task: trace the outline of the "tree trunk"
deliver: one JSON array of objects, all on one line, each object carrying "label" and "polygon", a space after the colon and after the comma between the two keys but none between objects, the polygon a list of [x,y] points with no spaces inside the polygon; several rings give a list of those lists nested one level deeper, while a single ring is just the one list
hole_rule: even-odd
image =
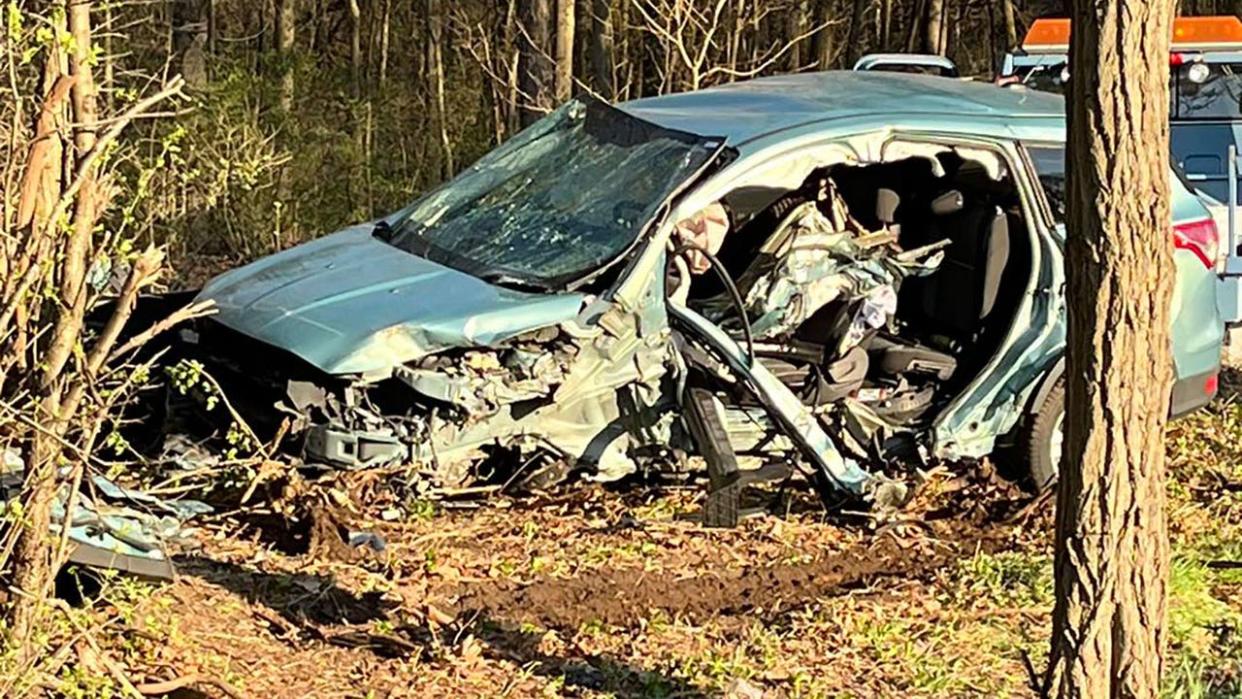
[{"label": "tree trunk", "polygon": [[[65,243],[60,273],[60,298],[63,304],[59,309],[43,356],[41,385],[46,391],[60,375],[78,342],[86,307],[86,295],[84,287],[99,210],[97,178],[93,169],[83,174],[77,195],[70,233]],[[75,160],[89,152],[96,143],[96,126],[98,122],[97,93],[91,67],[93,60],[91,38],[91,0],[78,0],[68,5],[68,28],[74,39],[68,65],[75,80],[70,95],[74,127],[73,137]]]},{"label": "tree trunk", "polygon": [[906,47],[906,51],[912,53],[918,51],[924,39],[926,0],[917,0],[912,6],[908,28]]},{"label": "tree trunk", "polygon": [[[24,455],[27,461],[26,470],[19,502],[23,503],[23,530],[19,535],[12,554],[12,586],[24,592],[14,600],[10,612],[11,638],[22,641],[22,655],[29,658],[32,653],[45,652],[35,646],[45,608],[44,591],[48,589],[53,574],[52,561],[51,509],[57,486],[55,466],[59,456],[58,444],[51,438],[38,432],[32,432]],[[56,396],[49,396],[41,402],[46,410],[56,403]]]},{"label": "tree trunk", "polygon": [[[515,132],[520,126],[520,85],[519,70],[522,66],[520,46],[524,45],[524,41],[517,31],[518,14],[517,0],[508,0],[501,30],[500,50],[503,54],[501,64],[506,66],[505,81],[505,132]],[[499,142],[504,134],[498,132],[497,141]]]},{"label": "tree trunk", "polygon": [[927,14],[925,24],[925,36],[924,49],[927,54],[942,54],[944,47],[942,42],[943,36],[943,30],[944,0],[927,0]]},{"label": "tree trunk", "polygon": [[349,0],[348,4],[351,18],[350,71],[353,96],[360,99],[364,91],[362,81],[361,18],[361,11],[358,0]]},{"label": "tree trunk", "polygon": [[943,0],[944,5],[942,11],[940,23],[940,33],[939,46],[941,55],[948,56],[950,49],[950,44],[949,40],[952,32],[956,27],[956,23],[951,20],[953,14],[954,6],[958,4],[953,0]]},{"label": "tree trunk", "polygon": [[613,57],[614,45],[611,0],[591,0],[592,13],[591,20],[591,64],[594,89],[606,99],[612,100],[615,96],[613,84]]},{"label": "tree trunk", "polygon": [[441,175],[443,179],[451,178],[455,171],[452,145],[449,137],[447,123],[444,67],[443,58],[443,33],[444,13],[440,0],[429,0],[427,20],[428,24],[428,66],[433,82],[432,109],[441,147]]},{"label": "tree trunk", "polygon": [[551,108],[554,69],[549,50],[550,0],[523,0],[519,5],[520,14],[519,25],[520,66],[519,77],[520,124],[524,127],[535,121]]},{"label": "tree trunk", "polygon": [[392,0],[383,0],[382,11],[382,16],[379,41],[379,54],[378,85],[382,89],[387,81],[390,47],[390,33]]},{"label": "tree trunk", "polygon": [[[785,41],[793,41],[806,32],[809,12],[808,0],[796,0],[787,9],[785,37]],[[798,41],[788,50],[787,65],[789,71],[798,71],[803,67],[805,60],[804,53],[805,47],[803,41]]]},{"label": "tree trunk", "polygon": [[1055,697],[1152,699],[1158,695],[1162,666],[1168,562],[1168,538],[1165,507],[1164,429],[1168,414],[1172,367],[1168,330],[1174,273],[1169,228],[1168,56],[1174,0],[1074,0],[1068,121],[1068,383],[1065,451],[1057,501],[1056,550],[1056,603],[1046,689]]},{"label": "tree trunk", "polygon": [[557,0],[556,38],[555,43],[556,56],[555,79],[555,98],[558,103],[568,100],[573,91],[574,59],[575,9],[575,0]]},{"label": "tree trunk", "polygon": [[205,87],[207,82],[207,70],[206,59],[209,23],[209,9],[206,0],[176,0],[170,7],[171,38],[174,70],[182,74],[189,86],[196,88]]},{"label": "tree trunk", "polygon": [[848,32],[847,49],[848,62],[851,67],[861,56],[863,52],[863,21],[869,0],[853,0],[851,19]]},{"label": "tree trunk", "polygon": [[277,0],[277,46],[281,67],[280,90],[280,107],[284,114],[290,114],[293,109],[295,94],[295,78],[293,62],[293,49],[295,42],[295,32],[297,8],[297,0]]},{"label": "tree trunk", "polygon": [[[208,53],[213,55],[217,53],[218,24],[218,17],[216,0],[207,0],[207,49]],[[110,6],[104,9],[108,16],[110,25],[111,10]],[[109,35],[112,33],[109,28]]]},{"label": "tree trunk", "polygon": [[1012,50],[1018,46],[1018,36],[1015,11],[1013,0],[1000,0],[1001,11],[1004,28],[1005,51]]},{"label": "tree trunk", "polygon": [[114,102],[115,57],[113,47],[113,36],[116,30],[113,21],[113,9],[111,3],[104,3],[104,24],[105,28],[103,52],[103,95],[106,105],[110,110]]},{"label": "tree trunk", "polygon": [[892,19],[893,9],[892,0],[881,0],[879,31],[879,44],[881,50],[888,50],[891,39],[892,27]]},{"label": "tree trunk", "polygon": [[814,36],[812,42],[813,59],[816,66],[819,70],[828,70],[831,66],[834,51],[833,40],[833,34],[835,27],[830,25],[825,26],[833,17],[832,0],[814,0],[815,4],[812,20],[817,27],[821,27]]},{"label": "tree trunk", "polygon": [[[66,162],[74,159],[64,157],[64,122],[78,122],[79,115],[64,119],[64,100],[93,110],[95,106],[89,66],[83,59],[91,55],[89,2],[69,4],[68,27],[51,19],[56,33],[72,30],[74,55],[67,58],[59,48],[48,52],[43,77],[45,100],[23,180],[23,211],[18,218],[28,226],[27,245],[39,249],[54,224],[50,221],[63,187]],[[24,453],[26,468],[19,502],[24,503],[23,517],[12,554],[11,585],[25,594],[15,598],[9,610],[9,637],[22,641],[20,663],[41,651],[34,643],[45,609],[43,596],[52,578],[51,506],[55,493],[59,446],[55,439],[33,429],[27,435]],[[40,363],[39,381],[42,391],[39,415],[46,429],[57,430],[59,395],[49,379],[53,370],[59,372],[68,353],[59,348],[57,367],[45,362]],[[74,129],[74,145],[94,141],[95,117]],[[88,91],[74,92],[82,71],[89,86]],[[67,309],[55,314],[62,324],[74,310]],[[64,335],[64,327],[58,323],[54,335]],[[77,236],[81,230],[74,225],[70,236]],[[79,288],[82,280],[78,279],[70,288]],[[67,77],[71,67],[80,73]],[[67,287],[62,275],[60,292]],[[26,351],[21,341],[17,351]],[[57,304],[53,313],[63,308]]]}]

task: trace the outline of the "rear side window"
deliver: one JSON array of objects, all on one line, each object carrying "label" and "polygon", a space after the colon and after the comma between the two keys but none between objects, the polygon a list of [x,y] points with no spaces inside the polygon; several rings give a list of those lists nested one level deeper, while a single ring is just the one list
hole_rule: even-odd
[{"label": "rear side window", "polygon": [[1065,149],[1061,146],[1034,146],[1026,147],[1037,174],[1056,223],[1064,225],[1066,217],[1066,182]]},{"label": "rear side window", "polygon": [[[1056,224],[1066,223],[1067,206],[1066,199],[1066,153],[1063,145],[1033,145],[1027,144],[1026,148],[1041,184]],[[1170,164],[1170,194],[1174,220],[1199,219],[1209,215],[1196,193],[1196,187],[1186,177],[1181,168],[1175,163]]]}]

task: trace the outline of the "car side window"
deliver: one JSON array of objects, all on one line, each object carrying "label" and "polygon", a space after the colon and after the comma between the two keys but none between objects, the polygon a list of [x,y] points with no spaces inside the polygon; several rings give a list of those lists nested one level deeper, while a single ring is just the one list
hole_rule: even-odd
[{"label": "car side window", "polygon": [[1066,180],[1065,151],[1064,146],[1028,145],[1027,150],[1053,215],[1055,224],[1064,224],[1066,217]]}]

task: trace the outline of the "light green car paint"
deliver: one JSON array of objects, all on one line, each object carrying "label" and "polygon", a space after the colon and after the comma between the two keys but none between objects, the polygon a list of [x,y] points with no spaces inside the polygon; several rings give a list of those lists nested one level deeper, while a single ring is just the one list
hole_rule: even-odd
[{"label": "light green car paint", "polygon": [[[697,135],[728,162],[706,176],[689,177],[651,219],[634,228],[635,240],[606,265],[623,265],[615,284],[596,295],[581,293],[573,283],[545,292],[516,291],[405,252],[354,227],[217,277],[201,294],[221,308],[216,323],[296,355],[359,390],[386,380],[402,380],[415,391],[434,394],[466,411],[468,419],[456,423],[432,417],[403,427],[414,436],[383,436],[375,459],[450,465],[448,482],[470,470],[449,464],[455,459],[470,462],[489,444],[546,446],[606,478],[634,470],[628,462],[638,447],[663,447],[679,438],[668,416],[675,415],[686,365],[671,340],[671,321],[699,335],[721,361],[761,394],[776,442],[795,444],[815,469],[848,492],[866,493],[872,477],[839,453],[832,439],[789,390],[761,368],[751,367],[743,349],[723,331],[665,295],[664,279],[672,224],[755,177],[779,177],[781,169],[847,162],[881,162],[887,148],[964,148],[991,154],[1013,174],[1031,232],[1031,276],[1011,326],[990,364],[938,416],[927,439],[935,456],[954,458],[985,456],[1032,408],[1058,375],[1065,344],[1063,232],[1056,226],[1022,144],[1064,144],[1063,106],[1059,97],[954,80],[888,73],[829,72],[774,77],[621,104],[622,111],[664,128]],[[1217,370],[1223,331],[1215,301],[1215,275],[1195,265],[1192,253],[1179,250],[1173,329],[1177,376],[1188,381]],[[572,352],[552,353],[563,365],[557,385],[528,383],[484,393],[481,373],[433,364],[448,352],[505,351],[540,328],[555,328]],[[366,433],[358,426],[336,423],[312,427],[313,456],[345,466],[376,462],[356,457]],[[1203,206],[1174,179],[1174,215],[1177,222],[1208,217]],[[546,398],[535,410],[519,409],[518,399]],[[385,220],[396,226],[417,203]],[[434,371],[450,371],[455,380],[437,380]],[[481,395],[459,398],[472,384]]]}]

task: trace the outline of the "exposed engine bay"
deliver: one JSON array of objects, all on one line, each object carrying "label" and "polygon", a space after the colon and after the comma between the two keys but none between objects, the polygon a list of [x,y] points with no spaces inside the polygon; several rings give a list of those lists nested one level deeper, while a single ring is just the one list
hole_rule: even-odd
[{"label": "exposed engine bay", "polygon": [[[459,341],[383,369],[330,375],[304,359],[210,320],[181,333],[189,354],[207,367],[257,434],[283,436],[284,446],[308,463],[342,469],[405,465],[410,478],[433,486],[454,487],[496,479],[542,486],[576,473],[591,480],[613,481],[638,472],[678,475],[708,467],[713,492],[741,487],[738,472],[802,464],[808,444],[836,461],[826,469],[802,469],[823,492],[839,490],[860,462],[872,464],[930,459],[926,429],[992,358],[1010,324],[1030,273],[1030,236],[1011,175],[1000,155],[927,145],[906,156],[872,164],[849,162],[814,167],[795,186],[739,187],[710,208],[715,238],[705,247],[668,231],[667,244],[635,252],[623,270],[582,291],[574,317],[473,344]],[[801,402],[797,419],[775,416],[772,395],[746,368],[757,364]],[[731,365],[709,325],[734,341],[746,357]],[[483,336],[485,318],[465,326]],[[736,521],[728,511],[716,523]],[[402,301],[435,304],[435,298]]]}]

